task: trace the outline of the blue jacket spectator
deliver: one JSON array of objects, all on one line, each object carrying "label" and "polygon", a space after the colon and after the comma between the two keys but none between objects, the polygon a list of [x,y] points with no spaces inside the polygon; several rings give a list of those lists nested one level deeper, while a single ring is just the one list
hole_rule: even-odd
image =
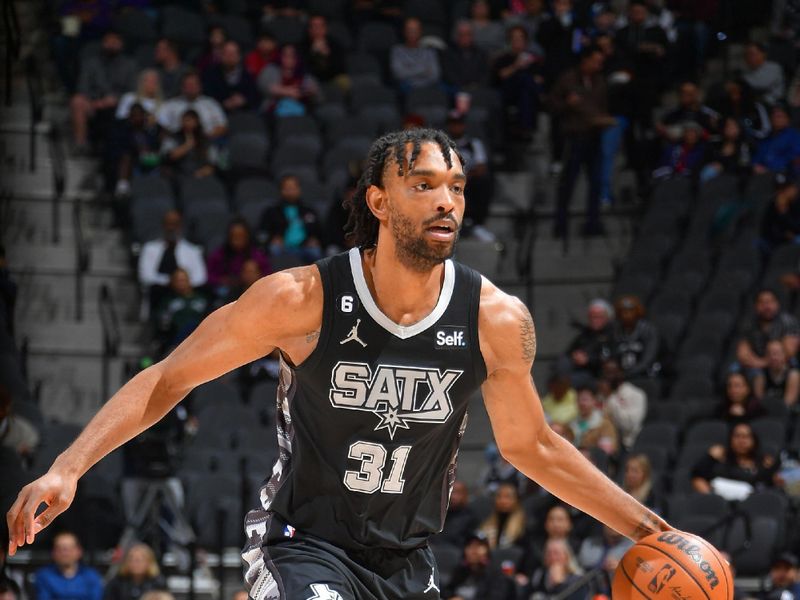
[{"label": "blue jacket spectator", "polygon": [[768,171],[790,175],[796,175],[800,169],[800,130],[790,126],[790,117],[786,108],[780,104],[772,108],[770,115],[773,133],[759,145],[754,158],[754,169],[756,173],[762,173]]},{"label": "blue jacket spectator", "polygon": [[101,576],[93,569],[81,564],[82,548],[76,536],[68,531],[57,534],[53,542],[52,554],[53,564],[39,569],[36,574],[35,585],[35,595],[38,600],[102,600],[103,592],[103,586]]}]

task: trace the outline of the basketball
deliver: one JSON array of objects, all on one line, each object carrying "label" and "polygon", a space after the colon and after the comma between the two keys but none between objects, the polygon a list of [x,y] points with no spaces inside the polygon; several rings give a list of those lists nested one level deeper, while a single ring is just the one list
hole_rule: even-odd
[{"label": "basketball", "polygon": [[616,600],[639,599],[643,598],[655,600],[729,600],[733,598],[733,577],[728,565],[715,548],[703,539],[690,533],[675,531],[666,531],[645,537],[632,547],[623,557],[616,571],[612,586],[612,598]]}]

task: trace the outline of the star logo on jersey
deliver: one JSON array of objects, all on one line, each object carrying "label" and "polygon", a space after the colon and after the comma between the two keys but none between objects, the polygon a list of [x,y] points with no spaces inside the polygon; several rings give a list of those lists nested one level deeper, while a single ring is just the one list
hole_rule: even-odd
[{"label": "star logo on jersey", "polygon": [[310,587],[315,594],[305,600],[343,600],[342,596],[337,592],[333,590],[326,584],[312,584]]},{"label": "star logo on jersey", "polygon": [[330,402],[335,408],[371,412],[380,419],[374,430],[386,429],[393,440],[397,429],[409,429],[411,422],[444,423],[453,412],[449,391],[462,374],[462,370],[447,370],[389,365],[379,365],[374,368],[365,363],[340,361],[334,367],[331,374]]}]

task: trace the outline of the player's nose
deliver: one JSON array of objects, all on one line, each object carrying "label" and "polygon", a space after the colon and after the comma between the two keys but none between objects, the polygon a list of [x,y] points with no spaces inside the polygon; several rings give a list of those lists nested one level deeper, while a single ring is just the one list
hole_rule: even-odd
[{"label": "player's nose", "polygon": [[455,199],[449,188],[446,186],[441,186],[438,191],[435,198],[436,208],[437,212],[447,214],[453,211],[455,207]]}]

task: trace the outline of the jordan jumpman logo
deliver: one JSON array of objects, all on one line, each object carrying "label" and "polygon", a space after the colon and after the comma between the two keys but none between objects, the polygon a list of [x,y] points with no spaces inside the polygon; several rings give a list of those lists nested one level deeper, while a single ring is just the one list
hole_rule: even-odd
[{"label": "jordan jumpman logo", "polygon": [[440,593],[440,589],[435,585],[434,578],[434,574],[432,570],[429,580],[428,585],[428,587],[422,593],[426,593],[433,590]]},{"label": "jordan jumpman logo", "polygon": [[344,344],[351,341],[355,341],[359,343],[362,347],[366,347],[368,345],[358,337],[358,328],[362,319],[358,318],[356,324],[352,328],[346,338],[340,341],[340,345]]}]

